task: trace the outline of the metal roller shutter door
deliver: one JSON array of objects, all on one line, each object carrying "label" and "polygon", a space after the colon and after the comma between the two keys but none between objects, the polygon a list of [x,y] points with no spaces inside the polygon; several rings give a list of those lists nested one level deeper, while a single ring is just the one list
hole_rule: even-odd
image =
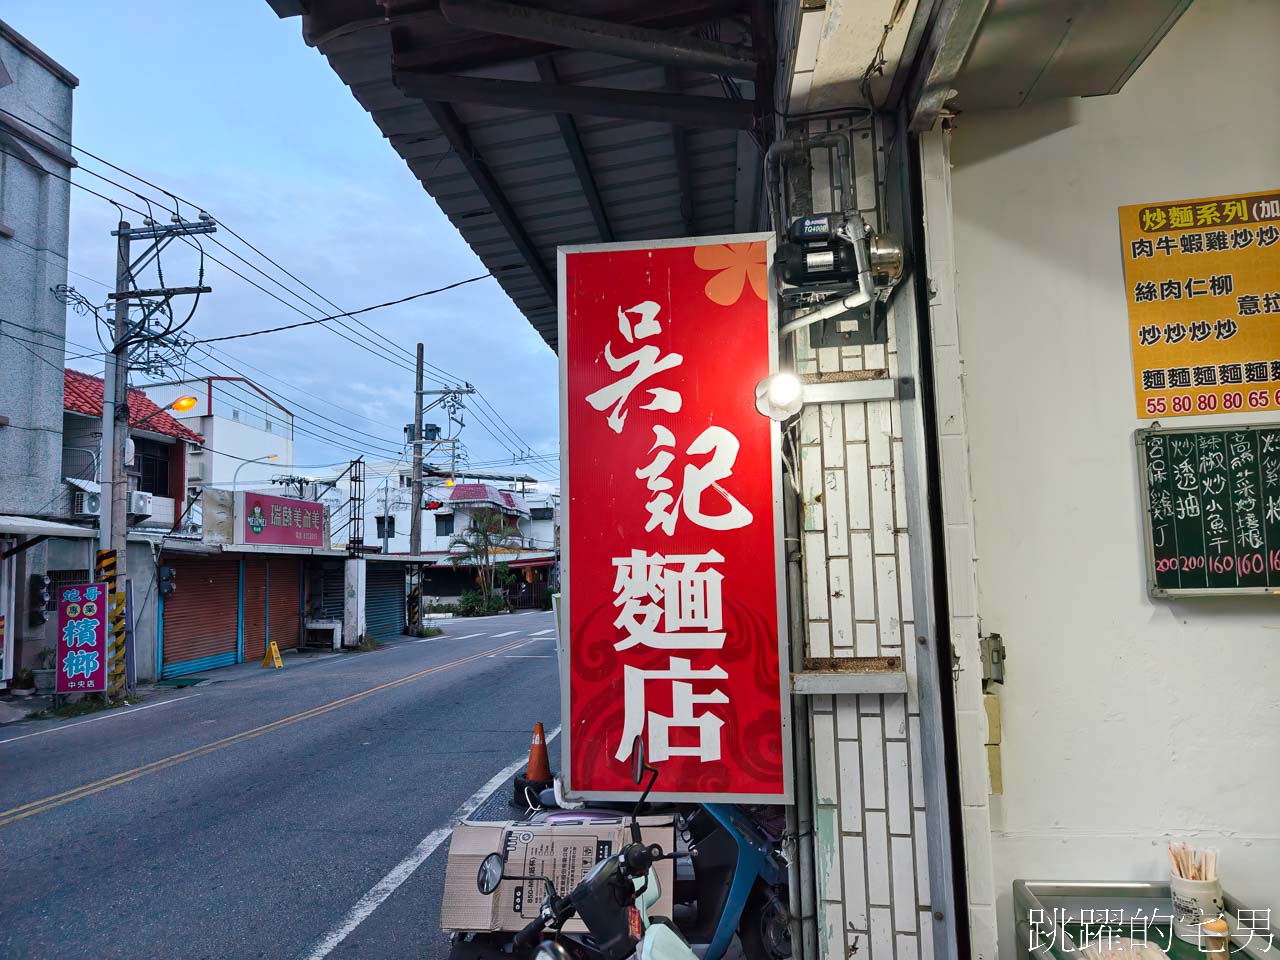
[{"label": "metal roller shutter door", "polygon": [[267,634],[270,641],[274,641],[280,651],[298,648],[301,629],[301,594],[300,579],[301,557],[275,556],[268,560],[268,615]]},{"label": "metal roller shutter door", "polygon": [[268,559],[261,555],[246,554],[244,558],[243,636],[244,662],[260,661],[265,654],[267,625],[267,595]]},{"label": "metal roller shutter door", "polygon": [[163,600],[162,623],[162,676],[168,678],[233,664],[237,661],[238,623],[239,558],[216,556],[205,558],[165,557],[162,565],[174,567],[176,591]]},{"label": "metal roller shutter door", "polygon": [[366,575],[366,629],[368,636],[376,640],[387,640],[399,637],[403,634],[405,623],[405,568],[403,564],[395,563],[367,562]]}]

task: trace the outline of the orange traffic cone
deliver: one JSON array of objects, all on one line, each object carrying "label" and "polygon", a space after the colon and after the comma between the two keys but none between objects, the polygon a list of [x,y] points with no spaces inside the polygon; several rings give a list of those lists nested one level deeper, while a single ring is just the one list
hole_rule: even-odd
[{"label": "orange traffic cone", "polygon": [[531,781],[548,781],[552,780],[545,735],[542,722],[537,722],[534,728],[526,774],[526,778]]}]

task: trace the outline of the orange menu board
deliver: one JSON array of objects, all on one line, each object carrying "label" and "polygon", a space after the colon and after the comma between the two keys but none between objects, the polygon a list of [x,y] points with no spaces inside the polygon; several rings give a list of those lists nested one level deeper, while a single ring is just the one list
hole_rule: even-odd
[{"label": "orange menu board", "polygon": [[1137,411],[1138,418],[1149,418],[1280,410],[1280,190],[1119,207]]}]

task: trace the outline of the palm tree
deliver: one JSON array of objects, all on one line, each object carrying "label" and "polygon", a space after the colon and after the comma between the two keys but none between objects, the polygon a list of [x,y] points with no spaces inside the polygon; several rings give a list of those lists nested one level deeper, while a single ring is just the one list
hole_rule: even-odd
[{"label": "palm tree", "polygon": [[472,565],[477,568],[482,596],[486,605],[494,591],[497,555],[502,551],[521,547],[519,536],[513,534],[504,515],[499,511],[485,508],[475,511],[467,528],[454,534],[450,541],[450,562],[456,566],[462,564]]}]

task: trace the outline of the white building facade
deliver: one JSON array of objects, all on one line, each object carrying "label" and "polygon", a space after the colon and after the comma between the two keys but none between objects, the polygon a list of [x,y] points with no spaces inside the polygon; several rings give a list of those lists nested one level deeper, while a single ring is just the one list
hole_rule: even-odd
[{"label": "white building facade", "polygon": [[271,491],[271,478],[291,473],[294,459],[294,418],[292,412],[265,390],[246,378],[213,376],[147,385],[142,388],[149,398],[161,407],[184,396],[196,397],[196,405],[185,412],[171,411],[174,417],[204,438],[204,446],[190,449],[186,473],[188,496],[193,496],[206,486],[230,489]]}]

